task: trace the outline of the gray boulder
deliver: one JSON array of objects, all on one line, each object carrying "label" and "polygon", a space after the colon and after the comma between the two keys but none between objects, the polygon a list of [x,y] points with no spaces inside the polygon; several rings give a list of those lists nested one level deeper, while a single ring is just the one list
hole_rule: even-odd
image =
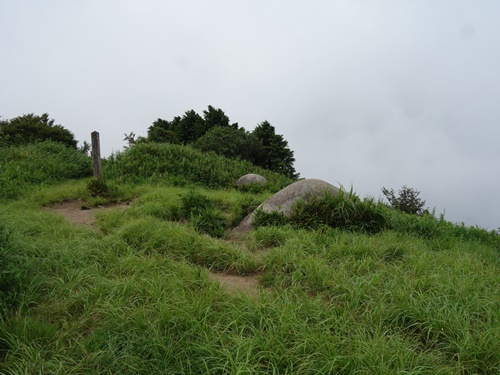
[{"label": "gray boulder", "polygon": [[267,181],[268,182],[266,178],[260,175],[256,174],[246,174],[238,179],[236,182],[237,187],[238,186],[242,186],[254,184],[267,184]]},{"label": "gray boulder", "polygon": [[302,199],[306,201],[313,196],[321,196],[327,191],[333,194],[337,194],[339,190],[338,188],[320,179],[306,179],[292,183],[272,196],[260,205],[250,214],[244,219],[240,223],[234,230],[238,232],[244,232],[249,230],[256,212],[261,209],[265,212],[269,212],[276,211],[281,213],[285,216],[290,217],[291,209],[298,199]]}]

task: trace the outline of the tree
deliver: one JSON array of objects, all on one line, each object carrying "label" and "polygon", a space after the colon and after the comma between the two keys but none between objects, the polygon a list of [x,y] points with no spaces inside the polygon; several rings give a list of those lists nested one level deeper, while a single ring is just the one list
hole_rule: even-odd
[{"label": "tree", "polygon": [[231,124],[229,119],[222,109],[215,109],[213,106],[209,105],[207,110],[203,111],[204,115],[203,119],[206,127],[207,131],[217,126],[222,127],[229,127],[233,128],[238,129],[238,124],[236,123]]},{"label": "tree", "polygon": [[174,143],[172,144],[180,143],[180,141],[177,136],[177,135],[173,129],[176,122],[180,121],[180,117],[176,117],[172,122],[158,118],[148,129],[148,134],[147,139],[153,142],[164,143]]},{"label": "tree", "polygon": [[193,110],[186,111],[182,118],[177,116],[170,122],[166,120],[158,118],[148,129],[148,140],[155,142],[163,142],[185,144],[193,143],[203,136],[211,129],[215,127],[228,127],[238,129],[238,123],[230,124],[229,119],[221,109],[217,109],[209,105],[207,110],[203,111],[203,118]]},{"label": "tree", "polygon": [[425,200],[419,199],[420,192],[415,189],[404,186],[398,192],[399,196],[396,197],[396,195],[393,189],[388,190],[387,188],[383,187],[382,192],[387,199],[389,203],[390,207],[401,211],[410,214],[421,215],[428,211],[424,208],[425,204]]},{"label": "tree", "polygon": [[218,154],[230,158],[238,158],[249,161],[255,164],[262,156],[264,149],[259,140],[252,134],[242,128],[238,129],[227,127],[216,126],[208,131],[205,135],[198,139],[194,144],[194,146],[204,152],[213,151]]},{"label": "tree", "polygon": [[[260,124],[250,133],[239,127],[237,123],[232,123],[222,110],[209,105],[207,110],[203,111],[203,118],[193,110],[185,112],[183,117],[175,117],[171,122],[159,118],[148,128],[148,140],[155,142],[164,142],[184,144],[195,144],[199,148],[205,151],[212,151],[232,158],[237,157],[250,161],[256,165],[292,178],[298,178],[298,174],[293,166],[295,160],[287,142],[282,135],[276,134],[275,129],[269,122],[265,121]],[[227,129],[222,130],[217,128]]]},{"label": "tree", "polygon": [[0,121],[0,145],[7,146],[25,145],[25,144],[41,142],[48,140],[62,143],[67,146],[76,149],[78,141],[74,138],[74,134],[60,125],[54,125],[54,120],[49,118],[49,114],[45,113],[40,116],[29,114],[24,115],[8,120]]},{"label": "tree", "polygon": [[78,147],[78,151],[88,156],[90,156],[91,148],[91,144],[90,144],[86,141],[84,141],[82,146]]},{"label": "tree", "polygon": [[294,152],[288,147],[288,142],[284,139],[282,135],[276,134],[275,129],[268,121],[264,121],[256,127],[252,133],[261,143],[263,145],[264,151],[261,158],[255,162],[257,165],[269,170],[274,171],[292,178],[298,178],[298,174],[293,166],[295,160],[293,156]]},{"label": "tree", "polygon": [[155,142],[161,142],[184,144],[192,143],[205,134],[206,130],[205,124],[203,118],[193,110],[190,110],[185,112],[182,118],[177,116],[170,122],[166,120],[158,118],[148,129],[148,140]]},{"label": "tree", "polygon": [[202,117],[197,113],[193,110],[191,110],[186,112],[178,124],[176,129],[174,129],[183,144],[188,144],[194,142],[203,135],[205,134],[206,130],[204,121]]}]

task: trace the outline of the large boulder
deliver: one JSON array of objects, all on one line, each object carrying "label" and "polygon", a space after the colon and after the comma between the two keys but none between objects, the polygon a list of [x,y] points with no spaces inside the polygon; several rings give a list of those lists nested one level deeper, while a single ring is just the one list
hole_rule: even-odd
[{"label": "large boulder", "polygon": [[238,179],[236,182],[237,187],[238,186],[242,186],[256,184],[262,185],[267,183],[268,182],[266,178],[260,175],[256,174],[246,174]]},{"label": "large boulder", "polygon": [[305,179],[292,183],[272,196],[260,205],[250,214],[244,219],[240,223],[234,230],[240,232],[248,231],[251,227],[254,216],[258,210],[262,210],[265,212],[269,212],[276,211],[282,213],[286,218],[290,216],[292,206],[300,199],[307,201],[311,196],[322,196],[326,191],[336,195],[339,191],[338,188],[320,179]]}]

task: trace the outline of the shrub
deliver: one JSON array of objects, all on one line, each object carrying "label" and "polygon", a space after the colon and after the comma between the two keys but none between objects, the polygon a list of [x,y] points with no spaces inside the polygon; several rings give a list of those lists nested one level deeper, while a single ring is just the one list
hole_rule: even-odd
[{"label": "shrub", "polygon": [[352,190],[346,193],[342,188],[338,194],[334,194],[327,192],[321,197],[315,196],[311,197],[307,200],[299,200],[292,208],[290,219],[290,223],[295,227],[316,229],[325,225],[329,227],[352,231],[361,231],[369,233],[376,233],[381,231],[387,227],[386,207],[380,202],[376,202],[373,198],[360,199]]},{"label": "shrub", "polygon": [[387,227],[388,222],[386,214],[387,208],[380,202],[376,202],[371,198],[367,198],[363,200],[356,196],[352,190],[348,193],[342,190],[338,194],[334,194],[327,192],[322,196],[314,196],[310,197],[306,200],[298,200],[292,208],[289,219],[278,211],[266,212],[262,210],[257,211],[253,223],[253,227],[268,226],[279,226],[289,224],[295,228],[318,229],[322,227],[329,227],[352,231],[362,231],[368,233],[376,233],[381,231]]},{"label": "shrub", "polygon": [[40,116],[32,114],[23,115],[9,120],[4,120],[0,121],[0,146],[16,146],[47,141],[52,141],[61,143],[76,150],[78,141],[74,137],[73,133],[60,125],[54,125],[54,119],[49,119],[49,115],[46,113]]},{"label": "shrub", "polygon": [[105,179],[92,178],[88,181],[87,186],[87,191],[89,198],[88,203],[93,206],[97,206],[102,205],[113,203],[117,201],[120,194],[118,187],[110,181]]},{"label": "shrub", "polygon": [[117,188],[111,183],[105,179],[101,178],[93,178],[88,181],[87,186],[87,191],[90,197],[100,197],[110,199],[114,199],[118,196]]},{"label": "shrub", "polygon": [[201,213],[207,210],[211,210],[215,208],[213,201],[208,197],[194,190],[190,190],[188,193],[180,198],[180,215],[184,218],[189,218],[192,214],[196,215]]},{"label": "shrub", "polygon": [[219,238],[223,236],[226,228],[226,221],[222,214],[219,211],[211,209],[207,209],[196,214],[191,214],[189,220],[191,224],[198,232],[207,234],[213,237]]},{"label": "shrub", "polygon": [[196,230],[214,237],[222,237],[227,226],[226,220],[220,211],[215,208],[215,203],[208,197],[198,192],[192,190],[180,198],[180,206],[179,213],[182,218],[187,219]]},{"label": "shrub", "polygon": [[389,190],[383,186],[382,191],[389,203],[390,207],[409,214],[421,215],[427,212],[427,209],[424,208],[426,202],[417,196],[421,193],[415,189],[404,186],[398,192],[399,196],[396,197],[395,193],[393,189]]}]

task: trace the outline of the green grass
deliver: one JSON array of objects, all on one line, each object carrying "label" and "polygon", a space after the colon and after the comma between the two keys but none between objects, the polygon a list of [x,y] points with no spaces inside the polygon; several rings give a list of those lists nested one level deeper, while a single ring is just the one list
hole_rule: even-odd
[{"label": "green grass", "polygon": [[73,179],[80,178],[92,175],[92,165],[89,157],[79,151],[66,147],[60,143],[50,142],[43,142],[41,143],[18,147],[0,147],[0,200],[17,198],[30,191],[43,185],[48,185],[69,179]]},{"label": "green grass", "polygon": [[103,165],[104,175],[108,177],[119,181],[136,182],[142,183],[146,181],[151,183],[184,186],[195,184],[200,186],[217,189],[234,187],[236,181],[242,176],[249,173],[255,173],[263,175],[269,182],[268,189],[276,192],[293,181],[289,178],[253,165],[249,162],[225,158],[212,152],[204,153],[191,147],[171,144],[145,143],[140,143],[124,152],[119,152],[111,156]]},{"label": "green grass", "polygon": [[[40,207],[67,200],[91,201],[87,189],[88,179],[60,181],[26,187],[17,198],[0,202],[0,374],[81,374],[94,373],[145,374],[491,374],[500,373],[500,249],[498,236],[491,232],[450,223],[441,218],[411,216],[375,207],[385,216],[385,227],[373,234],[361,228],[347,229],[327,225],[263,226],[237,236],[230,231],[242,217],[271,194],[271,190],[247,192],[226,187],[215,190],[192,182],[183,187],[171,182],[131,177],[125,183],[121,177],[110,180],[117,186],[118,199],[131,202],[128,210],[99,212],[97,224],[99,231],[75,225]],[[259,292],[232,294],[210,276],[210,272],[260,276]],[[205,233],[192,218],[197,209],[224,217],[224,235]],[[303,207],[303,219],[311,223],[310,207]]]}]

